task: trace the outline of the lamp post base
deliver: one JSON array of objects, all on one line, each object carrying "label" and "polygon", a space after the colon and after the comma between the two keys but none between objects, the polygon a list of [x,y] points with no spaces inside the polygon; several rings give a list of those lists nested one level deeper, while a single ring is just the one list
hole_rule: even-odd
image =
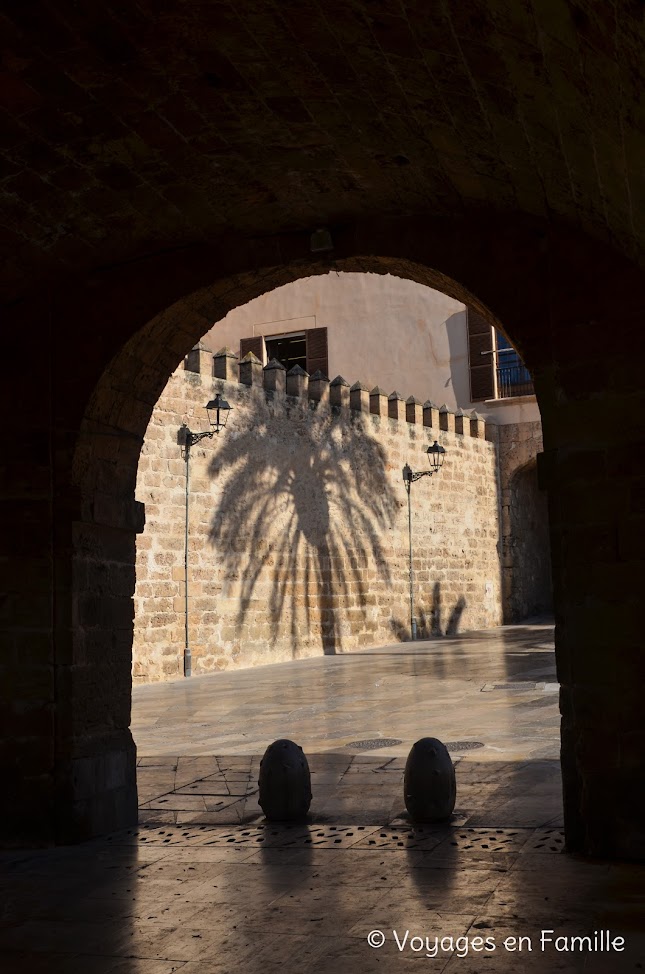
[{"label": "lamp post base", "polygon": [[187,646],[184,651],[184,677],[191,677],[192,673],[192,655],[190,650]]}]

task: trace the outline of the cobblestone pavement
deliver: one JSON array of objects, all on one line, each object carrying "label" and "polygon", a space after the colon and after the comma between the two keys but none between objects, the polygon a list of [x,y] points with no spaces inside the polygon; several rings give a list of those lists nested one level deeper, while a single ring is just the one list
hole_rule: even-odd
[{"label": "cobblestone pavement", "polygon": [[[353,972],[446,971],[450,974],[523,971],[612,973],[645,969],[645,866],[586,861],[563,853],[553,628],[543,623],[468,634],[462,637],[265,667],[135,688],[133,729],[139,750],[140,827],[73,848],[5,853],[0,856],[0,973],[167,974]],[[414,827],[405,814],[402,786],[404,760],[414,740],[430,734],[450,743],[459,786],[454,820],[442,827]],[[295,738],[309,757],[314,797],[308,822],[291,826],[266,824],[257,802],[257,771],[264,748],[277,737]],[[624,950],[607,949],[607,936],[593,933],[625,938]],[[384,946],[369,946],[368,934],[384,933]],[[589,946],[571,938],[592,936]],[[356,744],[371,740],[369,751]]]}]

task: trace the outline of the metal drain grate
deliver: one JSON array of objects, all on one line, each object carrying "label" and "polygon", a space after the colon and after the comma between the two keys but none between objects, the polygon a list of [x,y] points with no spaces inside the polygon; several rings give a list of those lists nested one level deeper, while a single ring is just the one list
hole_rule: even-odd
[{"label": "metal drain grate", "polygon": [[186,828],[142,826],[136,829],[124,830],[96,842],[100,845],[193,845],[217,847],[276,848],[353,848],[359,851],[377,850],[381,852],[415,850],[426,852],[436,851],[437,855],[460,853],[518,853],[541,854],[562,852],[564,845],[564,834],[560,829],[488,828],[471,828],[445,824],[394,827],[365,825],[319,825],[308,823],[265,823],[251,826],[228,826],[197,825]]},{"label": "metal drain grate", "polygon": [[453,847],[460,851],[489,852],[516,852],[524,845],[529,835],[528,830],[502,828],[498,829],[474,828],[461,828],[453,830],[449,838],[445,840],[444,845]]},{"label": "metal drain grate", "polygon": [[528,853],[560,853],[564,851],[565,845],[565,840],[564,831],[557,829],[545,829],[536,831],[521,851]]},{"label": "metal drain grate", "polygon": [[382,748],[394,746],[403,743],[402,740],[389,738],[376,738],[374,739],[367,739],[348,743],[343,747],[364,750],[374,750]]},{"label": "metal drain grate", "polygon": [[499,691],[535,691],[537,688],[537,684],[533,682],[518,682],[514,683],[505,683],[485,684],[482,688],[482,692]]},{"label": "metal drain grate", "polygon": [[451,752],[465,751],[477,749],[485,746],[484,743],[475,741],[460,741],[456,742],[446,742],[445,745],[446,749]]},{"label": "metal drain grate", "polygon": [[377,826],[340,826],[277,825],[266,824],[250,828],[238,828],[214,832],[212,837],[207,839],[203,844],[219,846],[230,845],[249,845],[275,848],[294,847],[330,847],[335,848],[352,846],[364,837],[376,830]]},{"label": "metal drain grate", "polygon": [[115,833],[99,841],[103,841],[117,845],[135,845],[139,844],[152,845],[171,845],[203,844],[209,833],[213,831],[213,826],[207,825],[197,825],[186,827],[161,826],[152,824],[148,825],[142,824],[138,828],[125,830]]},{"label": "metal drain grate", "polygon": [[424,827],[418,826],[398,829],[383,828],[374,830],[372,834],[360,840],[357,844],[356,849],[375,848],[394,851],[401,850],[412,850],[430,851],[433,849],[450,835],[451,829],[447,826]]}]

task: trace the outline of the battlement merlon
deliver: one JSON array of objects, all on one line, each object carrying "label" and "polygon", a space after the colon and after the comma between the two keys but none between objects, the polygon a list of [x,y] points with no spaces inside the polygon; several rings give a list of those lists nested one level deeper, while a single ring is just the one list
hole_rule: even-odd
[{"label": "battlement merlon", "polygon": [[214,354],[200,341],[185,357],[183,371],[201,375],[203,379],[215,380],[257,388],[275,395],[330,405],[340,409],[425,427],[437,432],[444,432],[480,439],[490,439],[489,431],[484,419],[474,410],[469,413],[460,408],[453,412],[444,403],[440,408],[429,399],[423,403],[414,396],[406,398],[397,391],[388,394],[379,386],[371,389],[359,380],[352,385],[340,375],[331,381],[319,370],[310,375],[301,366],[295,366],[288,371],[278,359],[272,359],[265,367],[251,351],[240,361],[233,350],[226,346]]}]

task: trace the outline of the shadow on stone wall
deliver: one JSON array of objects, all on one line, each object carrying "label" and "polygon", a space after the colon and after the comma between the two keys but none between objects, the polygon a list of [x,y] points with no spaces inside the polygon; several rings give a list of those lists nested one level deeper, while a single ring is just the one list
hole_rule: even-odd
[{"label": "shadow on stone wall", "polygon": [[[453,636],[458,635],[460,622],[467,603],[463,595],[459,596],[449,615],[445,628],[443,626],[443,614],[441,584],[438,580],[433,587],[432,601],[430,606],[419,605],[416,610],[417,628],[417,639],[428,639],[432,637]],[[390,623],[393,633],[399,641],[408,641],[411,637],[409,624],[394,616]]]},{"label": "shadow on stone wall", "polygon": [[364,624],[367,618],[370,572],[377,573],[386,583],[390,583],[389,552],[385,551],[381,540],[392,525],[399,505],[386,475],[386,455],[382,446],[371,437],[360,413],[349,422],[324,409],[297,422],[295,417],[290,418],[291,436],[272,436],[272,415],[267,405],[259,402],[252,429],[226,437],[208,468],[211,478],[226,477],[213,517],[209,536],[230,577],[241,577],[241,594],[237,625],[242,625],[250,614],[252,600],[265,599],[267,574],[269,581],[266,615],[271,640],[275,646],[284,623],[289,627],[292,655],[296,656],[304,621],[307,634],[319,627],[323,653],[332,656],[340,649],[342,614],[360,612]]},{"label": "shadow on stone wall", "polygon": [[509,509],[510,531],[506,541],[506,555],[511,564],[506,566],[503,579],[504,587],[505,623],[515,624],[536,616],[549,615],[553,610],[549,524],[546,492],[539,490],[535,458],[515,471],[509,483]]}]

